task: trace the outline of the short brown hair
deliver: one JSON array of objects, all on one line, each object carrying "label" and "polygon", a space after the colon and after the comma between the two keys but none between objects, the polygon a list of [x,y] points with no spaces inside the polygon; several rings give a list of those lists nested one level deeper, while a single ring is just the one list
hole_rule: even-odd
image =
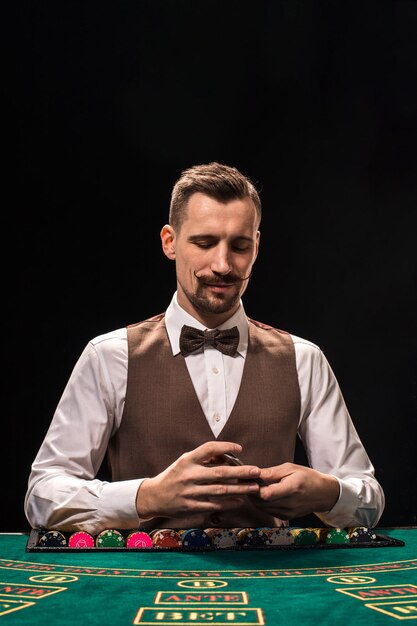
[{"label": "short brown hair", "polygon": [[255,205],[259,222],[261,221],[261,202],[258,192],[250,179],[233,167],[215,162],[193,166],[183,171],[174,186],[172,191],[169,215],[169,222],[175,229],[179,229],[186,218],[187,204],[191,195],[200,192],[221,202],[226,202],[236,199],[251,198]]}]

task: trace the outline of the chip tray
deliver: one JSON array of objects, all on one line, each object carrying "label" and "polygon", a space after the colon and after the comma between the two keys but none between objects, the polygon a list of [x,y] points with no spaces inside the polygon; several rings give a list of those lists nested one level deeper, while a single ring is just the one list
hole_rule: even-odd
[{"label": "chip tray", "polygon": [[[32,529],[29,534],[26,546],[26,552],[57,552],[61,553],[74,552],[89,552],[93,551],[104,552],[118,552],[122,551],[133,552],[155,552],[178,551],[183,552],[231,550],[236,551],[267,550],[317,550],[371,548],[388,547],[398,547],[405,546],[404,541],[395,538],[375,531],[375,538],[371,541],[361,541],[346,543],[337,543],[329,544],[321,542],[311,544],[267,545],[237,545],[228,547],[206,546],[201,547],[197,546],[189,547],[163,547],[159,546],[151,547],[71,547],[67,545],[63,546],[45,546],[39,545],[39,540],[47,531],[47,529]],[[71,533],[62,533],[67,537]]]}]

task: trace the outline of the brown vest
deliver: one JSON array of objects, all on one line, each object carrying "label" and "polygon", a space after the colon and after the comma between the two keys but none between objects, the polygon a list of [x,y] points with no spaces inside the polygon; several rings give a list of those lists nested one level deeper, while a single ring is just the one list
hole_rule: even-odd
[{"label": "brown vest", "polygon": [[[124,480],[147,476],[155,476],[177,459],[181,454],[215,438],[208,424],[197,397],[182,354],[173,357],[164,321],[164,313],[128,327],[128,374],[125,406],[120,428],[109,443],[108,459],[113,480]],[[217,440],[237,442],[243,446],[241,458],[244,463],[267,467],[293,460],[300,410],[300,395],[293,342],[287,333],[249,319],[249,343],[240,390],[228,420]],[[162,517],[143,524],[143,528],[242,527],[277,526],[280,521],[254,507],[247,498],[244,507],[219,515],[205,515],[198,514],[174,518]]]}]

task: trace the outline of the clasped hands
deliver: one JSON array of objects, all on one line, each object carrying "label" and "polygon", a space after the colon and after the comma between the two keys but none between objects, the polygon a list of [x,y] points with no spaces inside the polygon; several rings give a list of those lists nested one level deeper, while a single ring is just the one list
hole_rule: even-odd
[{"label": "clasped hands", "polygon": [[[253,465],[229,465],[223,454],[239,456],[243,448],[238,444],[230,442],[209,441],[191,451],[185,453],[159,474],[143,481],[137,493],[136,504],[138,514],[142,519],[160,516],[176,517],[189,514],[222,512],[232,510],[243,503],[245,498],[250,497],[255,506],[278,519],[288,520],[315,512],[329,511],[335,504],[339,496],[339,483],[335,477],[310,468],[292,463],[287,463],[263,469]],[[258,478],[264,484],[258,485]]]}]

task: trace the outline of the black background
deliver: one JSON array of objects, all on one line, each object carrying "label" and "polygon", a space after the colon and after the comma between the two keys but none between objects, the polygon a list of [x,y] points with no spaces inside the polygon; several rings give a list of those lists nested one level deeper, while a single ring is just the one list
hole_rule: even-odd
[{"label": "black background", "polygon": [[216,160],[236,166],[257,184],[263,204],[261,251],[243,303],[250,316],[316,342],[323,349],[335,371],[357,429],[371,457],[388,499],[381,526],[417,524],[416,389],[417,61],[417,2],[328,2],[213,0],[167,0],[88,2],[17,2],[2,10],[3,206],[3,413],[1,445],[1,531],[28,531],[22,507],[29,471],[75,361],[91,337],[165,310],[175,286],[174,267],[161,253],[158,231],[167,220],[170,191],[181,170],[191,165]]}]

